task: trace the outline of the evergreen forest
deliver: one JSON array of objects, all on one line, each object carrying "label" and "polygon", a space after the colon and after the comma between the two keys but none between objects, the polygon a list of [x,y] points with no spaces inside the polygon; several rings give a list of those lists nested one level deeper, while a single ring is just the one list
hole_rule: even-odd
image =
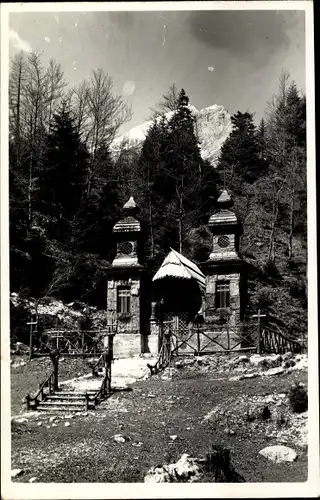
[{"label": "evergreen forest", "polygon": [[[265,105],[265,114],[260,123],[256,125],[254,110],[239,110],[232,117],[233,130],[221,148],[218,164],[214,167],[202,158],[193,115],[188,106],[187,81],[183,90],[172,85],[164,96],[159,96],[159,103],[153,112],[153,122],[141,149],[124,147],[116,158],[110,153],[110,146],[122,125],[130,120],[133,113],[121,96],[115,93],[112,76],[101,70],[94,70],[89,78],[73,89],[66,81],[60,65],[52,59],[46,67],[37,53],[20,54],[11,61],[9,87],[10,290],[26,298],[54,297],[66,302],[77,300],[101,308],[105,307],[105,285],[104,268],[110,264],[116,250],[111,228],[122,215],[123,205],[132,194],[140,208],[139,218],[144,229],[144,258],[150,276],[156,271],[171,247],[197,262],[207,260],[210,251],[211,239],[207,224],[221,190],[226,187],[234,199],[234,209],[243,225],[240,251],[248,269],[248,316],[259,309],[281,320],[297,338],[307,331],[307,276],[306,98],[286,71],[280,75],[273,94]],[[169,120],[164,114],[173,111]]]}]

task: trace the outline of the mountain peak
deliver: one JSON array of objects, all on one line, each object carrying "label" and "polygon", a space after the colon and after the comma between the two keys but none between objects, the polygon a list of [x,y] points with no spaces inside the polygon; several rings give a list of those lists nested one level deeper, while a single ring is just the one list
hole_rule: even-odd
[{"label": "mountain peak", "polygon": [[[231,117],[228,111],[221,105],[215,104],[199,110],[193,105],[188,106],[195,118],[195,131],[198,137],[201,155],[204,160],[207,160],[215,167],[217,163],[221,147],[223,143],[229,135],[232,129]],[[131,129],[124,134],[116,138],[111,144],[110,150],[114,156],[118,156],[122,148],[129,149],[133,147],[140,149],[142,145],[147,133],[153,122],[151,119]],[[170,111],[164,115],[166,120],[170,120],[175,111]]]}]

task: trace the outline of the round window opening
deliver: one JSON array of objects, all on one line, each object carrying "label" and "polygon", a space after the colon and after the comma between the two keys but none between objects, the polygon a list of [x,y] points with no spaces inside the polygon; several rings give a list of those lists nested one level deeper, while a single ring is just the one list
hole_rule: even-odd
[{"label": "round window opening", "polygon": [[230,242],[229,238],[226,236],[220,236],[218,240],[218,244],[221,248],[225,248],[229,246]]},{"label": "round window opening", "polygon": [[127,255],[131,254],[133,250],[133,246],[132,243],[128,242],[127,242],[123,244],[122,244],[121,248],[121,252],[126,255]]}]

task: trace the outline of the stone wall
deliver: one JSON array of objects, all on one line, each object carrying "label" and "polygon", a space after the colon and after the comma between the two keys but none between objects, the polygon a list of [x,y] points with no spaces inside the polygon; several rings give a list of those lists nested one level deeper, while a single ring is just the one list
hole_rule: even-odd
[{"label": "stone wall", "polygon": [[[118,332],[123,333],[127,332],[140,334],[140,278],[128,278],[126,279],[117,279],[109,280],[108,283],[107,311],[109,323],[118,323]],[[117,288],[120,286],[131,286],[130,304],[130,318],[122,319],[118,316],[117,309]]]},{"label": "stone wall", "polygon": [[230,281],[230,306],[229,310],[231,315],[229,320],[231,326],[239,324],[240,320],[240,273],[233,273],[231,274],[215,274],[206,276],[206,285],[205,308],[205,322],[209,324],[216,321],[220,315],[219,310],[216,309],[216,285],[218,281]]}]

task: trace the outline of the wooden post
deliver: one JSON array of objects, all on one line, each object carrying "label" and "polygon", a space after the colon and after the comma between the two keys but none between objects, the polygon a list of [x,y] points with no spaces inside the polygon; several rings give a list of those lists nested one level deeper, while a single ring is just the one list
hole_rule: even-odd
[{"label": "wooden post", "polygon": [[163,322],[161,319],[159,323],[158,341],[158,353],[160,352],[163,342]]},{"label": "wooden post", "polygon": [[89,407],[89,397],[86,391],[85,396],[85,403],[86,411],[88,411]]},{"label": "wooden post", "polygon": [[82,332],[82,344],[81,347],[83,353],[84,351],[84,338],[85,334],[83,330]]},{"label": "wooden post", "polygon": [[26,400],[27,410],[30,410],[30,399],[31,399],[29,394],[26,395]]},{"label": "wooden post", "polygon": [[112,372],[111,368],[113,359],[113,347],[114,333],[112,333],[112,334],[108,336],[108,350],[106,362],[106,368],[108,376],[107,379],[107,385],[106,390],[109,395],[111,392],[111,384]]},{"label": "wooden post", "polygon": [[33,321],[32,315],[31,318],[30,322],[27,322],[27,325],[30,325],[30,329],[29,346],[29,361],[31,361],[33,354],[33,325],[37,325],[37,321]]},{"label": "wooden post", "polygon": [[257,353],[260,354],[261,352],[261,318],[266,317],[266,315],[265,314],[261,314],[261,309],[259,309],[257,315],[256,315],[251,316],[258,319],[258,323],[257,328],[258,328],[257,335]]},{"label": "wooden post", "polygon": [[227,341],[228,351],[230,351],[230,338],[229,323],[229,318],[227,321]]},{"label": "wooden post", "polygon": [[197,328],[197,354],[199,357],[200,353],[200,336],[199,325]]},{"label": "wooden post", "polygon": [[58,381],[59,376],[58,372],[59,366],[59,359],[60,355],[59,351],[56,350],[50,353],[50,358],[53,364],[54,374],[53,386],[53,390],[54,392],[59,390],[59,379]]}]

